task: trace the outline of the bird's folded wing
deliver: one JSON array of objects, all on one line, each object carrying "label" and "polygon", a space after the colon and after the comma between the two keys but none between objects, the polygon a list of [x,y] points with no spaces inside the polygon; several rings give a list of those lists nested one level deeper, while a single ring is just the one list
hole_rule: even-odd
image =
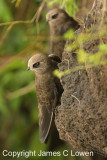
[{"label": "bird's folded wing", "polygon": [[39,106],[39,128],[40,136],[40,140],[42,143],[45,142],[48,136],[50,129],[53,117],[53,112],[51,111],[50,113],[46,106]]}]

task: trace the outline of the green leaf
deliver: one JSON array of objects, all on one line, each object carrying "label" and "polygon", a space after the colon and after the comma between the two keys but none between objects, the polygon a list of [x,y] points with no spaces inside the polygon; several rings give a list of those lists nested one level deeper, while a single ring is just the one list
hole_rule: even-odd
[{"label": "green leaf", "polygon": [[107,44],[100,44],[99,47],[100,51],[105,52],[107,52]]},{"label": "green leaf", "polygon": [[71,16],[75,16],[75,14],[77,10],[77,6],[75,0],[66,0],[65,2],[65,6],[67,13]]},{"label": "green leaf", "polygon": [[49,6],[63,2],[61,1],[63,0],[56,0],[48,1],[50,0],[45,0]]},{"label": "green leaf", "polygon": [[83,63],[86,62],[87,58],[87,56],[86,52],[82,49],[78,50],[77,57],[78,55],[78,61],[79,63]]},{"label": "green leaf", "polygon": [[13,18],[11,12],[9,8],[6,4],[4,0],[0,0],[0,19],[4,20],[5,21],[12,21]]},{"label": "green leaf", "polygon": [[64,38],[67,39],[73,40],[77,37],[76,36],[73,30],[72,29],[68,30],[64,35]]}]

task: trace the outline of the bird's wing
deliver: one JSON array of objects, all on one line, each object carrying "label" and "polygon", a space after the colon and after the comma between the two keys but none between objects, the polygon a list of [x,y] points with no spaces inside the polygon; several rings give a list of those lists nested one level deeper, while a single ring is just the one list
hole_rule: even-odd
[{"label": "bird's wing", "polygon": [[[51,60],[56,62],[57,63],[61,63],[61,61],[59,57],[54,54],[50,54],[49,56],[48,54],[48,58],[52,59]],[[56,67],[57,69],[57,66]]]},{"label": "bird's wing", "polygon": [[39,130],[40,134],[39,132],[40,136],[40,140],[42,143],[45,142],[48,136],[50,129],[53,117],[53,112],[49,112],[46,107],[42,106],[39,106]]},{"label": "bird's wing", "polygon": [[73,29],[74,31],[77,30],[80,26],[78,22],[74,19],[71,17],[70,16],[70,20],[69,18],[66,24],[65,22],[65,25],[63,27],[63,31],[64,33],[70,29]]},{"label": "bird's wing", "polygon": [[46,87],[49,89],[47,91],[43,90],[44,91],[40,94],[42,94],[39,98],[38,100],[39,104],[38,106],[39,110],[39,128],[40,136],[40,140],[42,143],[45,142],[48,136],[50,129],[53,117],[53,112],[55,107],[56,107],[58,96],[57,89],[53,80],[53,84],[52,81],[51,81],[48,83],[49,87],[50,85],[49,83],[51,83],[51,88]]}]

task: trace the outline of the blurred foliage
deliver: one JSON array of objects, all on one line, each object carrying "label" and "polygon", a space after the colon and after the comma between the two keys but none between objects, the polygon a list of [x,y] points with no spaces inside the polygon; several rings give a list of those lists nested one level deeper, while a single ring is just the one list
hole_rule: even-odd
[{"label": "blurred foliage", "polygon": [[[96,29],[96,26],[91,28],[91,30],[86,31],[79,34],[74,34],[76,33],[72,30],[67,31],[64,35],[64,39],[68,39],[72,41],[72,43],[67,45],[65,49],[69,51],[75,49],[77,50],[75,51],[77,55],[78,61],[78,62],[82,64],[85,63],[91,64],[89,65],[91,66],[106,65],[107,63],[107,61],[105,57],[107,54],[107,44],[104,44],[103,39],[107,37],[107,26],[105,25],[101,26],[98,26]],[[100,42],[98,52],[97,51],[93,54],[91,53],[87,53],[83,48],[83,46],[92,41],[96,41],[100,40]]]},{"label": "blurred foliage", "polygon": [[[66,144],[60,145],[55,141],[55,137],[50,137],[48,144],[41,144],[39,138],[38,115],[37,98],[36,98],[34,82],[34,73],[27,71],[27,63],[29,58],[35,53],[42,52],[46,53],[49,51],[48,36],[48,25],[45,20],[45,16],[47,12],[47,9],[44,9],[40,15],[39,22],[34,23],[38,15],[38,10],[41,5],[43,5],[43,1],[39,0],[0,0],[0,62],[0,123],[0,159],[4,159],[2,156],[2,152],[4,149],[12,151],[19,151],[26,150],[24,151],[32,150],[36,150],[38,153],[40,149],[45,151],[51,149],[52,139],[56,145],[53,150],[62,152],[64,149],[69,150],[68,146]],[[75,0],[52,0],[54,1],[45,0],[49,6],[53,7],[56,5],[61,8],[65,8],[69,15],[75,16],[75,14],[78,8]],[[79,61],[83,63],[83,62],[87,60],[93,63],[95,57],[87,57],[86,53],[79,49],[78,53]],[[98,62],[106,51],[107,45],[99,45],[100,49],[99,53]],[[66,157],[61,156],[56,159],[58,160],[79,160],[82,158],[76,157],[72,157],[70,156]],[[87,34],[85,37],[81,35],[78,39],[77,44],[70,46],[75,48],[82,42],[87,39]],[[72,31],[69,31],[64,38],[68,38],[73,40],[76,39]],[[43,160],[46,158],[47,160],[51,158],[49,157],[38,157],[37,159]],[[36,159],[35,157],[30,157],[29,160]],[[5,157],[5,159],[13,159],[11,157]],[[82,60],[80,54],[84,54]],[[20,159],[27,159],[24,157],[20,157]],[[57,158],[52,156],[51,159]],[[67,75],[69,73],[65,71]],[[101,51],[102,55],[100,55]]]},{"label": "blurred foliage", "polygon": [[[54,75],[60,78],[65,75],[69,74],[71,72],[75,72],[77,70],[82,69],[86,69],[86,66],[85,68],[84,64],[87,64],[87,68],[89,68],[98,66],[102,66],[107,65],[107,57],[106,59],[107,53],[107,44],[104,43],[103,39],[106,39],[107,35],[107,25],[103,25],[103,26],[92,27],[91,30],[86,31],[79,34],[74,34],[76,33],[72,30],[67,31],[64,35],[63,38],[66,40],[70,40],[68,41],[72,43],[67,44],[65,49],[69,52],[70,50],[75,51],[76,55],[77,53],[77,58],[79,66],[75,67],[71,69],[69,69],[69,61],[67,61],[68,65],[68,69],[64,71],[60,71],[56,70],[54,71]],[[97,41],[101,40],[100,41],[98,48],[98,51],[94,51],[94,55],[93,53],[87,53],[85,49],[83,49],[83,46],[92,41],[92,42],[97,40]]]},{"label": "blurred foliage", "polygon": [[[45,21],[45,10],[43,13],[38,24],[35,23],[35,16],[40,5],[41,5],[40,1],[33,0],[31,1],[21,0],[23,1],[14,1],[0,0],[0,24],[4,23],[4,25],[0,27],[0,75],[0,123],[0,159],[12,159],[12,157],[3,157],[1,152],[5,149],[6,150],[20,151],[25,150],[25,151],[30,150],[36,150],[37,152],[41,149],[42,150],[48,150],[51,141],[46,145],[41,143],[39,139],[38,115],[38,110],[34,82],[35,77],[33,73],[27,71],[27,63],[29,58],[35,53],[44,51],[42,52],[47,53],[48,43],[48,37],[47,39],[48,31],[48,26]],[[20,159],[27,159],[24,157],[20,157]],[[17,22],[17,25],[14,24],[14,22]],[[27,21],[27,24],[23,23]],[[32,156],[30,159],[34,159]],[[43,160],[43,157],[39,158]]]},{"label": "blurred foliage", "polygon": [[75,16],[76,13],[78,9],[76,2],[76,0],[55,0],[49,1],[51,0],[45,0],[49,6],[56,5],[54,4],[59,4],[59,8],[61,8],[65,9],[70,16]]},{"label": "blurred foliage", "polygon": [[13,16],[11,12],[11,8],[7,6],[4,0],[0,0],[0,19],[2,19],[4,21],[8,21],[13,20]]}]

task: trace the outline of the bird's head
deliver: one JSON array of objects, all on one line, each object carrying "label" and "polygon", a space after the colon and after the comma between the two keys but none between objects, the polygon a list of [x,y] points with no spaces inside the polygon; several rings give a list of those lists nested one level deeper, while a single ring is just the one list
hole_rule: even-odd
[{"label": "bird's head", "polygon": [[49,70],[50,66],[50,62],[47,55],[39,53],[40,54],[36,54],[29,59],[28,64],[28,70],[32,70],[33,71],[37,74],[42,74],[48,71],[46,70]]},{"label": "bird's head", "polygon": [[63,9],[59,9],[57,8],[52,10],[51,10],[47,13],[46,17],[46,21],[51,25],[59,25],[65,23],[65,20],[70,17],[68,15]]}]

